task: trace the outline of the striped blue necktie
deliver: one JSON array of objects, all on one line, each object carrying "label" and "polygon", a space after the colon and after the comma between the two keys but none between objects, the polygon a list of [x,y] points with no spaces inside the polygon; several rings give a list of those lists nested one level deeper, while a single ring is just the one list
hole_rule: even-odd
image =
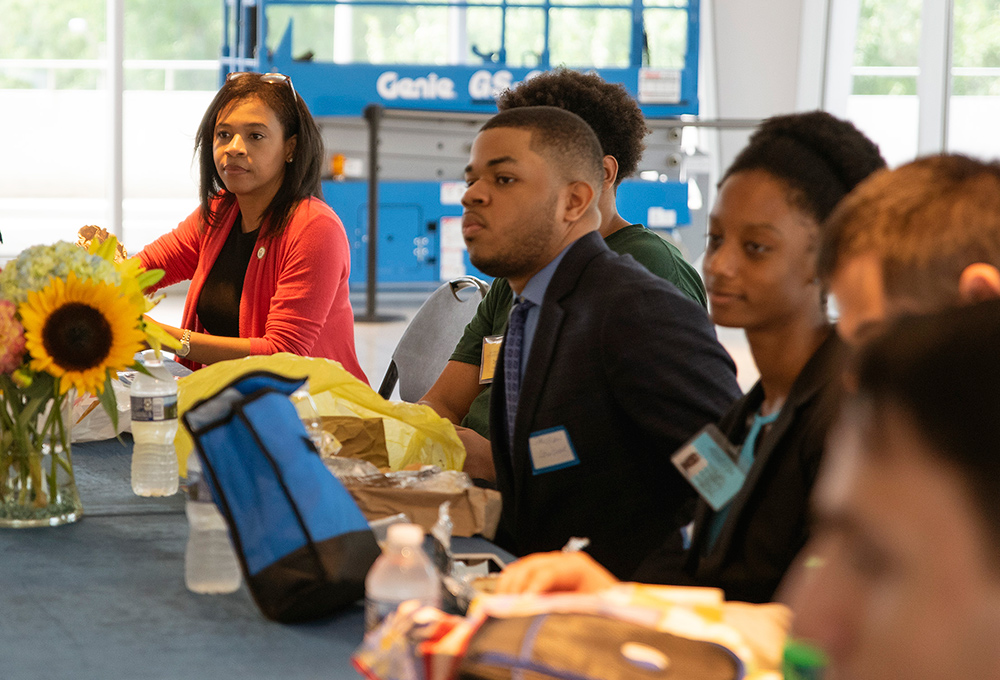
[{"label": "striped blue necktie", "polygon": [[513,452],[513,440],[515,419],[519,395],[521,371],[522,350],[525,320],[529,309],[535,306],[535,304],[519,296],[516,300],[510,315],[505,339],[504,362],[504,373],[508,438],[509,438],[511,452]]}]

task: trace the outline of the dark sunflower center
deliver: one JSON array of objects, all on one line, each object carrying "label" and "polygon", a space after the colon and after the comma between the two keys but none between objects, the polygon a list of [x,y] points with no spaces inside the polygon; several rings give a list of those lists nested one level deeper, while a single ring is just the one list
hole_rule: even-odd
[{"label": "dark sunflower center", "polygon": [[109,354],[112,344],[112,335],[111,328],[105,317],[97,309],[81,303],[69,303],[60,307],[49,316],[42,331],[43,344],[46,351],[60,367],[66,370],[81,371],[100,365]]}]

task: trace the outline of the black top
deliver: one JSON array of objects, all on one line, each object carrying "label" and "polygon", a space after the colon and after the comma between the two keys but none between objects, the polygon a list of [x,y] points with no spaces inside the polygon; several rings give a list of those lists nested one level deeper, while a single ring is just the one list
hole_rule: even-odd
[{"label": "black top", "polygon": [[[828,432],[836,418],[841,398],[842,370],[849,350],[831,328],[828,336],[809,360],[795,381],[778,418],[759,438],[756,456],[742,488],[733,499],[717,541],[707,553],[704,548],[713,512],[705,501],[698,502],[691,550],[679,554],[670,544],[650,555],[633,575],[633,580],[674,585],[696,585],[722,588],[730,601],[770,602],[783,576],[809,537],[808,502],[820,465]],[[747,436],[747,417],[759,410],[765,396],[759,381],[721,420],[719,427],[736,446]]]},{"label": "black top", "polygon": [[255,249],[259,229],[249,233],[243,233],[241,226],[242,222],[238,216],[202,288],[197,307],[197,313],[203,327],[212,335],[230,337],[239,337],[239,314],[242,291],[247,269]]}]

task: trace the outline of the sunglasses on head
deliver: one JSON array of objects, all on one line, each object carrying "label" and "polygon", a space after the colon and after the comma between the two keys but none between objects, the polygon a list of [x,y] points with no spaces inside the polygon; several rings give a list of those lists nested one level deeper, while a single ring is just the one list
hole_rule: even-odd
[{"label": "sunglasses on head", "polygon": [[286,83],[290,88],[293,94],[293,98],[297,98],[297,93],[290,77],[280,73],[261,73],[242,71],[244,72],[231,72],[227,74],[226,81],[229,82],[237,79],[241,77],[251,75],[258,76],[261,81],[269,83]]}]

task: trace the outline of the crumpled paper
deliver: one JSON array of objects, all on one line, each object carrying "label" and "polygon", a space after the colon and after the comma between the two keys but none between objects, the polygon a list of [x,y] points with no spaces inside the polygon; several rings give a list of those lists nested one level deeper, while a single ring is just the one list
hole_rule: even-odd
[{"label": "crumpled paper", "polygon": [[113,425],[110,417],[101,405],[97,396],[88,393],[77,394],[72,405],[71,416],[72,420],[71,435],[71,443],[79,443],[111,439],[123,432],[131,432],[130,388],[114,378],[111,383],[116,399],[118,415],[118,425],[117,430]]}]

